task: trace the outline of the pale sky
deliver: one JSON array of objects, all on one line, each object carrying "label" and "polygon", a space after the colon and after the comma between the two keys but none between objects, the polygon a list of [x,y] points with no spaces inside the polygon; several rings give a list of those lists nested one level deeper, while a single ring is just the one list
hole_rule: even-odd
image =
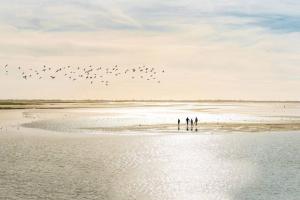
[{"label": "pale sky", "polygon": [[[93,0],[0,0],[0,99],[16,98],[27,99],[184,99],[205,99],[300,100],[300,0],[174,0],[170,1],[152,0],[115,0],[109,1]],[[159,69],[165,69],[166,73],[162,75],[160,85],[150,82],[125,79],[115,81],[109,86],[92,86],[83,82],[72,82],[60,80],[24,80],[12,73],[6,76],[2,68],[7,63],[12,70],[18,66],[34,68],[45,64],[52,66],[85,66],[89,65],[102,66],[153,66]]]}]

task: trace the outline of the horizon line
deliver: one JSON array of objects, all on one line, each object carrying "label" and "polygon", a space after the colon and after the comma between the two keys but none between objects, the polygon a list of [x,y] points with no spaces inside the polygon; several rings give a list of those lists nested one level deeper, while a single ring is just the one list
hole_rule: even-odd
[{"label": "horizon line", "polygon": [[14,102],[28,101],[26,102],[32,101],[51,102],[53,103],[58,102],[56,103],[63,102],[61,103],[76,102],[83,102],[81,103],[88,102],[275,102],[280,102],[285,103],[283,102],[292,103],[300,103],[300,100],[263,100],[243,99],[200,99],[196,100],[190,99],[191,100],[185,99],[164,99],[166,100],[158,99],[0,99],[0,103],[3,102],[16,101]]}]

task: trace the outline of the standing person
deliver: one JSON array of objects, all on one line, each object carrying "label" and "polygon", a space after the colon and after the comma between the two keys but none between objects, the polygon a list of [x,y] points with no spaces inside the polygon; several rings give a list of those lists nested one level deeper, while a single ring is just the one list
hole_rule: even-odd
[{"label": "standing person", "polygon": [[189,118],[187,116],[186,120],[187,128],[189,124]]},{"label": "standing person", "polygon": [[197,127],[198,122],[198,118],[196,116],[195,120],[195,124]]},{"label": "standing person", "polygon": [[193,119],[191,119],[191,128],[193,128],[194,122],[193,124]]},{"label": "standing person", "polygon": [[178,131],[180,128],[180,119],[178,117]]}]

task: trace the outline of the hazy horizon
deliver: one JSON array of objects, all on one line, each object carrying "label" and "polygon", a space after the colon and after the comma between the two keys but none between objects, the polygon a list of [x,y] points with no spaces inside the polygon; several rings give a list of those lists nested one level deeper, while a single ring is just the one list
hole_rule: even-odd
[{"label": "hazy horizon", "polygon": [[61,103],[59,102],[65,103],[69,103],[75,102],[82,103],[89,102],[93,103],[98,102],[146,102],[184,102],[182,103],[189,102],[233,102],[237,103],[239,102],[243,102],[248,103],[246,102],[252,103],[250,102],[257,103],[288,103],[299,103],[300,101],[296,100],[261,100],[241,99],[236,99],[238,100],[232,99],[0,99],[0,104],[2,103],[17,102],[15,103],[22,102],[42,102]]}]

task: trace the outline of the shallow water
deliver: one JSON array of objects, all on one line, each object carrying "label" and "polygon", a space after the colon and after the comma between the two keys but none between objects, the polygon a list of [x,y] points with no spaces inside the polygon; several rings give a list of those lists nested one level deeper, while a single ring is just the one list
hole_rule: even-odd
[{"label": "shallow water", "polygon": [[[157,134],[148,134],[149,130],[153,131],[162,119],[166,125],[177,120],[178,112],[183,116],[195,113],[203,120],[202,115],[210,115],[219,120],[236,120],[236,118],[227,116],[242,116],[234,123],[257,123],[250,120],[254,119],[263,124],[270,123],[296,123],[299,111],[295,105],[284,109],[282,105],[228,105],[224,105],[164,105],[161,113],[160,106],[132,106],[120,109],[113,108],[48,110],[6,110],[0,111],[0,133],[0,199],[51,199],[55,200],[72,199],[101,199],[108,200],[131,199],[148,200],[164,199],[177,200],[186,199],[190,200],[207,199],[211,200],[222,199],[234,200],[247,199],[276,199],[295,200],[300,198],[300,131],[279,130],[263,132],[259,131],[255,132],[231,131],[215,130],[210,127],[204,130],[199,128],[199,132],[188,132],[184,130],[178,132],[177,127],[170,126],[167,133],[160,130],[163,126],[159,126]],[[109,126],[131,127],[139,123],[151,125],[150,129],[142,127],[138,132],[131,129],[118,129],[107,132],[97,129],[102,126]],[[155,119],[160,113],[171,117]],[[82,129],[82,127],[89,128],[96,126],[96,130]],[[224,116],[218,119],[218,114]],[[28,128],[29,123],[32,127]]]},{"label": "shallow water", "polygon": [[[185,122],[186,116],[194,120],[196,116],[199,120],[199,126],[194,126],[193,131],[206,132],[218,130],[219,131],[240,131],[244,132],[251,131],[296,130],[300,130],[300,103],[260,103],[238,102],[222,102],[178,103],[136,102],[130,104],[126,103],[111,104],[103,103],[101,108],[56,109],[46,110],[37,109],[31,110],[25,110],[23,113],[26,118],[32,118],[37,119],[23,125],[26,127],[67,132],[87,132],[100,133],[115,132],[119,133],[126,132],[133,132],[137,131],[146,133],[177,132],[181,133],[187,130],[191,132],[191,127],[186,127]],[[180,130],[178,131],[177,122],[177,118],[181,119],[181,123]]]},{"label": "shallow water", "polygon": [[53,135],[41,131],[36,133],[9,135],[0,135],[0,199],[103,199],[107,200],[130,199],[235,199],[281,199],[290,200],[299,198],[300,175],[300,140],[299,133],[241,134],[217,135],[178,135],[156,136],[111,136],[89,135],[85,136]]}]

